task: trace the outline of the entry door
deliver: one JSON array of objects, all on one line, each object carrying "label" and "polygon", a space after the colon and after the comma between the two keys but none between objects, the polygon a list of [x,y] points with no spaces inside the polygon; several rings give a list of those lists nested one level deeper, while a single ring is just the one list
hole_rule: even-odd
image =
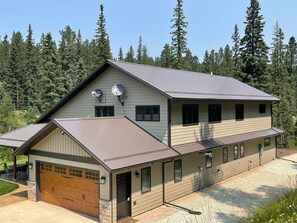
[{"label": "entry door", "polygon": [[131,172],[127,172],[129,173],[125,173],[117,175],[117,220],[119,220],[126,217],[131,216]]}]

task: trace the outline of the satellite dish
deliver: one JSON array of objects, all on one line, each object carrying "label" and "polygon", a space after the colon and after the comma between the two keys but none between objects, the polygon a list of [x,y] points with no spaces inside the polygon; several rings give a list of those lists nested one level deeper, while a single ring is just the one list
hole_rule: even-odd
[{"label": "satellite dish", "polygon": [[103,94],[101,90],[99,89],[97,89],[91,92],[91,93],[94,98],[100,98]]},{"label": "satellite dish", "polygon": [[118,97],[124,94],[125,93],[125,89],[123,85],[119,84],[117,84],[112,87],[112,91],[113,95],[118,96]]}]

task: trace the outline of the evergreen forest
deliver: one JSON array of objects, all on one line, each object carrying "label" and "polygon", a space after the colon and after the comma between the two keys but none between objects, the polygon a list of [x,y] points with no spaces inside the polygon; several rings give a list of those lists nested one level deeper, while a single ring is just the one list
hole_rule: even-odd
[{"label": "evergreen forest", "polygon": [[42,34],[40,40],[36,41],[33,36],[35,28],[28,25],[27,33],[14,31],[11,36],[5,35],[0,37],[0,134],[14,129],[37,120],[39,116],[56,103],[84,78],[107,59],[159,66],[163,67],[215,74],[232,77],[268,93],[280,99],[278,103],[273,103],[273,126],[286,130],[286,136],[282,146],[289,147],[292,140],[297,134],[296,126],[297,96],[297,44],[295,36],[287,37],[289,41],[284,43],[285,35],[280,25],[276,22],[272,38],[270,43],[265,42],[263,31],[265,24],[264,15],[261,14],[261,7],[258,0],[250,0],[250,4],[246,10],[246,16],[245,21],[237,21],[245,24],[245,29],[241,31],[235,23],[232,37],[232,45],[227,45],[205,52],[203,58],[198,58],[187,46],[187,20],[183,10],[183,0],[177,0],[176,6],[173,10],[171,22],[171,38],[160,50],[160,54],[155,57],[149,56],[149,48],[140,35],[138,46],[130,46],[128,52],[123,52],[122,48],[118,49],[118,55],[112,55],[110,45],[109,35],[106,30],[107,22],[104,15],[104,6],[100,4],[97,25],[93,39],[83,39],[80,30],[74,30],[67,24],[60,32],[60,40],[54,40],[50,32]]}]

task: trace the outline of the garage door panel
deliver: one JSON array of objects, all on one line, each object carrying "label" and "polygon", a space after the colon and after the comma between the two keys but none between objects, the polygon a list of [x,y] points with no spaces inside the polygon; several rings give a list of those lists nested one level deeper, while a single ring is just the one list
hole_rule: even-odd
[{"label": "garage door panel", "polygon": [[99,186],[98,182],[99,174],[96,172],[84,170],[78,168],[42,163],[41,162],[40,177],[40,199],[43,201],[66,208],[75,211],[95,217],[98,217],[99,213]]}]

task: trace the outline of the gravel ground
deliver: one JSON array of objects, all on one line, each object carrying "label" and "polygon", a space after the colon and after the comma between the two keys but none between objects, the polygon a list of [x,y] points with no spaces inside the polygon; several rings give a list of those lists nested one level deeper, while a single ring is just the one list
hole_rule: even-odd
[{"label": "gravel ground", "polygon": [[184,211],[178,211],[155,222],[160,223],[183,222],[201,222],[205,223],[216,222],[240,222],[243,217],[277,197],[281,195],[292,188],[297,187],[297,154],[295,154],[283,157],[266,164],[262,167],[258,167],[248,172],[239,175],[191,194],[175,201],[174,203],[193,210],[202,211],[203,214],[198,216],[191,215]]}]

